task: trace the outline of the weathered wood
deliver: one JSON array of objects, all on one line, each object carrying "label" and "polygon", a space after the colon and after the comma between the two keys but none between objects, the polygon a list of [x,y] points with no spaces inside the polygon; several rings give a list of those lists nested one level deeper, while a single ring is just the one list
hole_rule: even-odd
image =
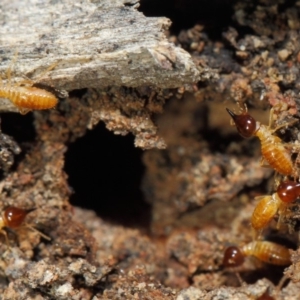
[{"label": "weathered wood", "polygon": [[[84,0],[79,2],[71,0],[45,0],[41,1],[33,0],[2,0],[0,11],[0,71],[6,71],[17,50],[18,56],[13,68],[19,76],[25,75],[33,79],[53,86],[58,89],[70,90],[91,87],[103,87],[112,85],[136,87],[147,85],[162,88],[175,88],[187,83],[199,81],[200,73],[188,53],[173,44],[169,43],[164,32],[170,25],[170,20],[163,18],[148,18],[136,10],[139,4],[137,0],[96,0],[92,1]],[[54,70],[41,76],[42,72],[55,63],[58,63]]]}]

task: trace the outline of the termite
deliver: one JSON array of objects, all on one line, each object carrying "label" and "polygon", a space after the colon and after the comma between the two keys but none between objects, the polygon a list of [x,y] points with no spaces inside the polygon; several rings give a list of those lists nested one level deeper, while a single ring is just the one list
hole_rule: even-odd
[{"label": "termite", "polygon": [[288,204],[294,202],[300,195],[300,183],[295,182],[286,180],[288,181],[282,181],[277,188],[276,192],[272,195],[267,195],[256,197],[256,199],[260,199],[259,203],[256,206],[254,210],[252,215],[251,220],[252,227],[256,230],[262,230],[270,222],[278,211],[280,216],[284,213]]},{"label": "termite", "polygon": [[274,135],[277,130],[288,125],[287,123],[276,128],[272,130],[270,128],[273,110],[271,110],[270,118],[270,122],[269,126],[264,125],[257,121],[249,114],[248,115],[247,108],[242,114],[238,115],[231,111],[230,109],[226,108],[227,111],[232,118],[235,124],[238,131],[243,137],[248,138],[253,136],[257,136],[261,142],[261,150],[263,159],[267,161],[270,166],[277,172],[287,176],[291,175],[295,175],[295,171],[291,157],[290,153],[285,146],[283,142],[279,137]]},{"label": "termite", "polygon": [[223,267],[236,267],[241,266],[244,262],[246,256],[253,256],[262,262],[274,265],[281,266],[285,266],[291,264],[291,258],[290,254],[289,249],[282,245],[273,242],[267,241],[253,241],[239,248],[239,247],[235,246],[231,246],[226,249],[224,253],[223,262]]},{"label": "termite", "polygon": [[28,213],[29,213],[35,209],[27,210],[23,209],[12,206],[8,206],[3,212],[1,216],[0,214],[0,231],[5,237],[7,245],[9,246],[9,240],[8,242],[7,232],[3,229],[7,228],[10,229],[15,230],[26,227],[36,232],[41,236],[47,240],[52,240],[47,236],[45,235],[29,224],[25,223],[24,221]]},{"label": "termite", "polygon": [[[34,82],[30,80],[24,80],[17,84],[11,85],[11,71],[9,67],[7,71],[7,76],[8,84],[4,86],[3,81],[0,87],[0,97],[5,98],[11,101],[19,110],[21,114],[25,114],[32,110],[41,110],[50,109],[56,106],[58,102],[57,97],[49,91],[33,86]],[[48,68],[44,73],[48,72],[55,67],[58,63],[55,63]],[[13,63],[16,59],[16,56],[13,60]]]},{"label": "termite", "polygon": [[[269,264],[277,266],[287,266],[291,264],[291,257],[289,249],[282,245],[273,242],[267,241],[253,241],[241,247],[231,246],[225,249],[222,263],[223,267],[236,269],[238,267],[242,266],[245,260],[245,257],[250,256],[254,257],[260,261]],[[287,278],[285,274],[281,279],[276,288],[278,294]],[[240,283],[243,284],[243,281],[238,272],[235,273]],[[260,299],[275,299],[267,294]]]}]

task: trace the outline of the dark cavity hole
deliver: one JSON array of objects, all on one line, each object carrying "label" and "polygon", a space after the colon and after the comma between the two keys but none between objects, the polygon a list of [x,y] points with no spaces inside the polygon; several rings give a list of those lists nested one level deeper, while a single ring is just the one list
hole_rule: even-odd
[{"label": "dark cavity hole", "polygon": [[69,97],[72,98],[81,98],[86,94],[88,89],[84,88],[85,89],[79,89],[73,90],[69,92]]},{"label": "dark cavity hole", "polygon": [[76,206],[94,210],[103,219],[127,226],[147,229],[149,223],[151,206],[144,201],[143,195],[140,189],[142,177],[144,172],[144,167],[141,160],[142,150],[134,147],[134,141],[132,136],[118,136],[108,131],[102,123],[101,123],[83,137],[70,145],[65,158],[65,170],[69,177],[69,183],[75,192],[71,197],[71,203]]},{"label": "dark cavity hole", "polygon": [[36,134],[33,123],[34,122],[33,115],[32,113],[28,113],[24,115],[22,115],[19,113],[4,113],[0,115],[1,121],[0,127],[2,132],[14,138],[16,142],[20,144],[25,143],[31,143],[35,140]]},{"label": "dark cavity hole", "polygon": [[[23,160],[27,152],[31,149],[32,145],[36,138],[36,134],[33,123],[34,121],[32,113],[29,113],[25,115],[22,115],[18,113],[3,113],[0,117],[1,121],[0,126],[1,133],[10,136],[18,145],[21,149],[21,153],[17,155],[14,155],[14,163],[10,170],[10,171],[14,171],[17,167],[19,162]],[[3,175],[3,170],[0,170],[0,180]]]},{"label": "dark cavity hole", "polygon": [[233,2],[230,0],[191,0],[179,1],[167,0],[163,1],[159,0],[141,0],[139,10],[144,13],[145,16],[154,17],[164,16],[170,18],[172,22],[171,30],[172,34],[178,34],[181,30],[190,28],[197,24],[201,24],[206,27],[205,32],[212,38],[221,38],[221,32],[232,23],[231,19],[233,14]]}]

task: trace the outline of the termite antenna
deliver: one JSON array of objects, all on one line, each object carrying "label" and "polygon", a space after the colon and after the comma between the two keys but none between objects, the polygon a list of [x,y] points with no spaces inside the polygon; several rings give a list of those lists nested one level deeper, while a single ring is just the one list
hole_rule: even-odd
[{"label": "termite antenna", "polygon": [[8,82],[8,86],[10,89],[12,85],[11,72],[12,74],[12,69],[15,64],[18,57],[18,51],[17,49],[12,60],[11,61],[6,73],[6,75]]},{"label": "termite antenna", "polygon": [[281,278],[279,282],[275,288],[275,292],[276,298],[277,298],[280,292],[280,291],[287,280],[289,279],[287,275],[285,273],[282,278]]},{"label": "termite antenna", "polygon": [[48,241],[51,241],[51,238],[40,231],[38,230],[34,227],[29,224],[25,224],[21,227],[25,227],[28,228],[37,233],[43,238]]},{"label": "termite antenna", "polygon": [[246,113],[248,112],[248,108],[245,102],[240,101],[236,101],[237,104],[241,113]]}]

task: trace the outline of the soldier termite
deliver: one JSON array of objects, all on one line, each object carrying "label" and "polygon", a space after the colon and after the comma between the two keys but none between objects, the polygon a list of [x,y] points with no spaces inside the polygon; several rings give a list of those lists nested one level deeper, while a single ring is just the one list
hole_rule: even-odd
[{"label": "soldier termite", "polygon": [[[267,161],[270,166],[277,172],[284,175],[288,176],[293,175],[295,176],[296,174],[291,157],[290,152],[285,146],[283,142],[279,137],[274,135],[277,130],[290,124],[288,123],[271,130],[270,125],[266,126],[257,121],[245,110],[242,114],[238,115],[226,108],[227,112],[229,113],[233,120],[239,133],[244,137],[248,138],[249,137],[256,136],[260,139],[261,143],[261,150],[263,159]],[[273,111],[271,111],[270,124],[272,117]]]},{"label": "soldier termite", "polygon": [[253,241],[241,247],[231,246],[226,249],[224,253],[223,262],[223,267],[237,267],[242,265],[246,256],[254,256],[259,260],[265,263],[281,266],[285,266],[291,264],[291,259],[289,249],[282,245],[273,242],[267,241]]},{"label": "soldier termite", "polygon": [[259,203],[256,206],[252,215],[251,220],[252,227],[256,230],[262,230],[270,222],[277,212],[279,212],[280,218],[285,211],[288,204],[294,202],[300,195],[300,183],[295,182],[291,181],[282,181],[277,188],[276,192],[272,195],[268,195],[256,197],[256,199],[260,199]]},{"label": "soldier termite", "polygon": [[[1,79],[0,92],[0,97],[8,99],[18,108],[21,114],[25,114],[32,110],[41,110],[50,109],[56,106],[58,102],[58,100],[56,96],[50,92],[44,89],[38,88],[34,86],[34,82],[31,80],[25,80],[20,82],[16,84],[11,84],[11,67],[9,67],[6,74],[8,84],[4,85]],[[55,67],[58,63],[55,63],[48,68],[44,73],[48,72]],[[12,62],[12,63],[16,60],[16,56]]]},{"label": "soldier termite", "polygon": [[41,236],[47,240],[52,240],[47,236],[45,235],[29,224],[25,223],[24,221],[28,213],[29,213],[34,210],[33,209],[29,210],[27,210],[19,208],[12,206],[8,206],[3,212],[0,217],[0,231],[5,237],[8,247],[9,243],[6,231],[4,229],[6,228],[14,230],[17,230],[21,228],[28,228],[36,232]]}]

